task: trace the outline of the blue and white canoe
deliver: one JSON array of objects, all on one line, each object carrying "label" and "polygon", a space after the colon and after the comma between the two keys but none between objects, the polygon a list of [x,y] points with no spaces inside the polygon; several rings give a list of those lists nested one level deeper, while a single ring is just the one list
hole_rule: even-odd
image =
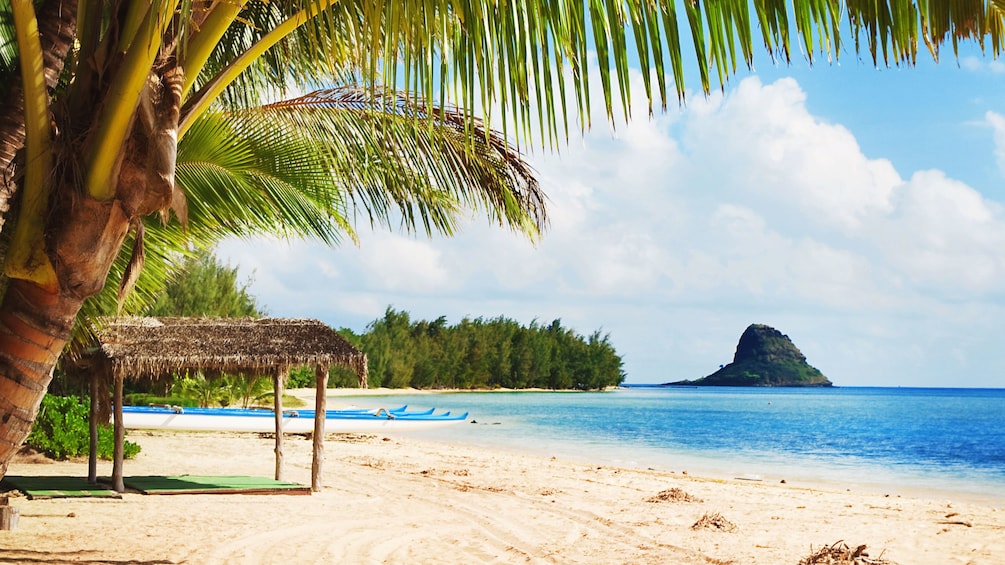
[{"label": "blue and white canoe", "polygon": [[[230,408],[189,408],[152,406],[148,407],[123,406],[123,422],[126,429],[141,429],[193,431],[275,432],[274,412],[270,410]],[[403,407],[394,409],[361,409],[327,410],[325,421],[325,433],[356,433],[410,431],[430,429],[467,421],[468,413],[453,415],[449,412],[436,413],[434,409],[423,411],[408,411]],[[297,410],[284,410],[282,423],[284,433],[313,433],[315,410]]]}]

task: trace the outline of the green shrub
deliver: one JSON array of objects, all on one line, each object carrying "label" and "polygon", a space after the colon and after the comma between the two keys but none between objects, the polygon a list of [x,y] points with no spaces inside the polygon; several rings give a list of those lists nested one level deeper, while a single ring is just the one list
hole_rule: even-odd
[{"label": "green shrub", "polygon": [[[55,459],[64,459],[86,455],[89,451],[89,407],[87,402],[75,396],[62,396],[46,395],[43,399],[38,416],[26,441],[27,445]],[[114,433],[111,425],[105,424],[98,427],[98,456],[103,459],[112,459],[114,450]],[[141,450],[139,445],[129,441],[124,441],[124,457],[128,459],[135,457]]]},{"label": "green shrub", "polygon": [[316,384],[316,380],[314,368],[309,366],[299,366],[291,368],[285,382],[286,388],[294,389],[295,388],[314,388]]}]

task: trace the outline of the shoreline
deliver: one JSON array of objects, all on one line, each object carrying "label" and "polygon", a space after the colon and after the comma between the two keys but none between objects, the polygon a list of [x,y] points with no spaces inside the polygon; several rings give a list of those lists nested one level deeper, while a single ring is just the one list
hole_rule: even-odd
[{"label": "shoreline", "polygon": [[[243,563],[417,562],[650,563],[796,564],[814,549],[843,540],[852,548],[865,543],[873,559],[881,556],[896,563],[996,563],[1005,552],[1005,512],[994,506],[939,498],[869,493],[845,488],[716,478],[513,453],[502,450],[381,434],[328,437],[323,490],[310,496],[187,495],[157,496],[126,493],[121,500],[79,499],[11,500],[22,512],[18,531],[0,532],[0,551],[13,560],[86,560],[90,562]],[[125,462],[125,475],[166,474],[273,476],[272,441],[254,434],[134,432],[129,437],[144,447],[137,459]],[[286,443],[286,479],[309,485],[311,441],[293,436]],[[18,460],[11,464],[8,474],[84,476],[85,461],[42,463]],[[717,514],[728,527],[697,527],[702,518]],[[110,462],[99,462],[99,473],[110,473]],[[116,532],[114,541],[95,532]]]},{"label": "shoreline", "polygon": [[[533,393],[595,393],[623,389],[627,387],[608,387],[602,390],[585,391],[577,389],[559,389],[529,388],[517,389],[500,387],[496,388],[474,389],[449,388],[439,389],[394,388],[379,387],[366,389],[356,388],[327,388],[327,394],[328,398],[337,397],[346,397],[371,396],[375,397],[448,394],[479,393],[520,393],[524,392]],[[310,388],[286,389],[285,393],[303,400],[313,402],[315,398],[315,388]]]},{"label": "shoreline", "polygon": [[543,459],[557,459],[583,465],[595,465],[666,474],[672,476],[690,476],[712,481],[742,481],[767,485],[778,484],[814,490],[853,492],[863,494],[964,502],[1005,509],[1005,492],[992,491],[959,479],[937,479],[937,484],[925,481],[926,477],[913,477],[909,480],[899,477],[878,478],[872,475],[854,480],[824,472],[815,473],[802,469],[795,470],[790,466],[774,465],[760,466],[742,462],[698,456],[685,458],[678,464],[665,465],[586,453],[585,451],[571,451],[554,452],[543,446],[532,447],[494,444],[490,442],[441,437],[435,431],[425,432],[409,432],[408,436],[433,443],[456,444],[461,446],[500,452],[505,454]]},{"label": "shoreline", "polygon": [[[769,483],[785,480],[789,483],[816,486],[827,489],[842,489],[850,487],[865,492],[884,494],[889,493],[960,500],[984,504],[1005,506],[1005,485],[999,482],[984,482],[946,472],[904,469],[893,470],[861,462],[853,463],[844,468],[836,468],[834,464],[794,458],[787,460],[744,459],[740,457],[718,458],[706,453],[666,452],[659,450],[639,456],[639,446],[625,451],[616,446],[604,446],[598,449],[577,446],[575,441],[554,443],[548,441],[516,442],[511,438],[483,438],[454,426],[439,430],[414,433],[415,437],[540,457],[549,457],[555,454],[562,458],[588,464],[592,463],[661,471],[670,473],[688,470],[699,475],[717,479],[754,479]],[[557,391],[546,389],[401,389],[379,388],[375,389],[328,389],[329,402],[362,397],[391,398],[403,396],[433,396],[438,394],[535,392],[542,393],[583,393],[577,390]],[[306,388],[286,391],[312,406],[316,389]]]}]

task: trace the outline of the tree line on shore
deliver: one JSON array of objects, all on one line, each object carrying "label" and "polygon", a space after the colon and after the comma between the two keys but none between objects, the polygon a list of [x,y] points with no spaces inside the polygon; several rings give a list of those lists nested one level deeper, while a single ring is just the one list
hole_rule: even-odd
[{"label": "tree line on shore", "polygon": [[437,389],[444,388],[535,388],[593,390],[621,384],[624,380],[623,362],[607,335],[596,331],[585,337],[566,327],[557,319],[546,325],[535,321],[526,326],[505,317],[464,319],[455,325],[448,325],[444,316],[432,321],[412,321],[409,314],[389,307],[383,317],[370,323],[365,333],[358,335],[344,328],[339,332],[367,355],[370,387]]}]

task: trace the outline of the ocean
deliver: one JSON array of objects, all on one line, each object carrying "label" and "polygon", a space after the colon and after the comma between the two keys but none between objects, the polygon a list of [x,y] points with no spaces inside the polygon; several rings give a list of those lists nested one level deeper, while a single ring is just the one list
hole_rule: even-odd
[{"label": "ocean", "polygon": [[590,462],[695,474],[710,477],[832,485],[872,491],[895,491],[900,494],[935,493],[1005,503],[1005,389],[879,388],[842,387],[805,389],[793,388],[669,387],[630,385],[622,389],[600,392],[463,392],[384,397],[360,397],[354,400],[358,405],[445,409],[470,413],[469,423],[411,435]]}]

